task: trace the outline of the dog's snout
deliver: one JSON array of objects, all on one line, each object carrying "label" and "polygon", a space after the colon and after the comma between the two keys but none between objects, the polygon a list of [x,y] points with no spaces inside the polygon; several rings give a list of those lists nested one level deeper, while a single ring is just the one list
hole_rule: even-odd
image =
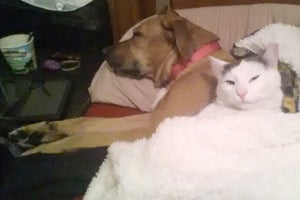
[{"label": "dog's snout", "polygon": [[102,49],[102,51],[104,55],[105,59],[110,65],[113,69],[120,68],[121,68],[123,64],[122,63],[124,62],[122,58],[123,57],[117,56],[117,51],[114,51],[114,46],[112,45],[113,46],[109,46]]},{"label": "dog's snout", "polygon": [[139,63],[135,58],[130,48],[131,43],[128,40],[114,45],[103,48],[102,51],[104,55],[105,59],[108,63],[113,72],[119,75],[139,78],[145,73],[140,71],[140,67]]}]

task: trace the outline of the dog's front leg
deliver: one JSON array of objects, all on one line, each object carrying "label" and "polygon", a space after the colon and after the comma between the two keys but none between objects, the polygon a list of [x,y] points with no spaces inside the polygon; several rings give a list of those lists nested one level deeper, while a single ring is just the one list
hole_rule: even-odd
[{"label": "dog's front leg", "polygon": [[86,134],[82,134],[74,135],[46,144],[42,144],[37,147],[28,150],[23,153],[22,156],[29,155],[35,153],[59,153],[71,151],[83,148],[103,147],[108,146],[117,141],[123,141],[130,142],[134,141],[138,139],[147,138],[151,136],[152,132],[148,127],[139,127],[122,131],[104,132],[99,131],[97,132],[91,132]]},{"label": "dog's front leg", "polygon": [[125,117],[119,118],[91,118],[83,117],[59,121],[47,122],[42,122],[24,126],[13,131],[9,133],[9,139],[16,144],[26,149],[30,149],[39,146],[39,145],[49,143],[63,139],[76,135],[84,135],[88,138],[88,134],[93,133],[119,132],[141,127],[147,127],[150,119],[150,114],[146,113],[147,114],[143,114]]}]

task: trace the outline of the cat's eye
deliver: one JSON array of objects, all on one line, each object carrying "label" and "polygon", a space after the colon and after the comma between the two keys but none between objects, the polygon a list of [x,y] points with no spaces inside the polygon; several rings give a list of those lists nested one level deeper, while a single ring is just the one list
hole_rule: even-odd
[{"label": "cat's eye", "polygon": [[254,81],[259,78],[259,75],[257,75],[253,77],[248,81],[250,82]]},{"label": "cat's eye", "polygon": [[230,85],[234,85],[235,83],[235,82],[231,80],[227,80],[224,82]]}]

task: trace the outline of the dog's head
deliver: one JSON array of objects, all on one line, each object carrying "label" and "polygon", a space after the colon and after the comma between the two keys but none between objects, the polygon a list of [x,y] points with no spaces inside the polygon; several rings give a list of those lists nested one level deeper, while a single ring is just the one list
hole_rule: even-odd
[{"label": "dog's head", "polygon": [[216,35],[192,23],[180,16],[173,9],[167,9],[156,17],[150,18],[137,27],[133,29],[133,36],[129,39],[104,49],[104,52],[106,59],[115,73],[118,74],[135,78],[142,78],[147,77],[153,80],[156,87],[164,85],[169,79],[172,67],[180,58],[190,58],[194,51],[201,47],[203,45],[218,39]]}]

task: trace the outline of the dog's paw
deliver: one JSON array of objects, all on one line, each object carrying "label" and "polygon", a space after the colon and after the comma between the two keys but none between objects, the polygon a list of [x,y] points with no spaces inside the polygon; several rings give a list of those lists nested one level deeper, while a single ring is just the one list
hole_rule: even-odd
[{"label": "dog's paw", "polygon": [[63,138],[68,136],[67,134],[62,132],[58,130],[55,122],[41,122],[39,123],[38,123],[21,127],[9,133],[8,136],[9,140],[19,146],[25,149],[30,149],[35,147],[43,143],[47,143],[55,141]]}]

